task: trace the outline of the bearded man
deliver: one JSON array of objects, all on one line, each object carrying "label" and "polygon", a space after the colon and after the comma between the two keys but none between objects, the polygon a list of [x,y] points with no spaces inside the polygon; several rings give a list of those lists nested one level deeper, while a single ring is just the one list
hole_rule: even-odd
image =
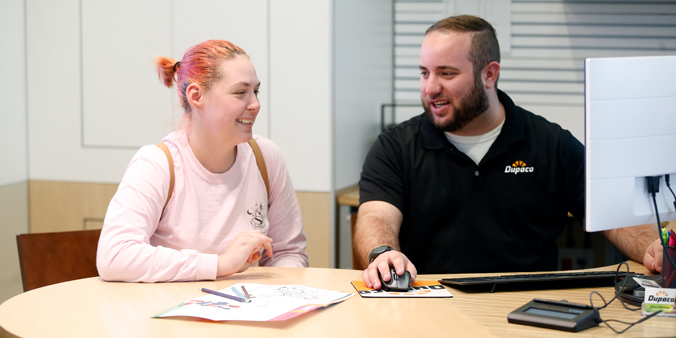
[{"label": "bearded man", "polygon": [[[567,130],[515,105],[508,95],[497,89],[500,66],[500,51],[494,28],[486,20],[473,16],[463,15],[442,19],[427,30],[420,52],[420,82],[421,100],[425,112],[382,133],[371,148],[364,163],[360,181],[360,202],[353,244],[366,268],[363,272],[364,281],[368,287],[381,288],[378,272],[384,281],[390,280],[390,266],[400,275],[407,269],[414,280],[417,274],[492,272],[549,271],[558,269],[556,239],[564,230],[569,212],[580,222],[584,216],[584,146]],[[608,239],[631,259],[644,262],[647,267],[659,258],[647,250],[658,242],[652,225],[605,231]]]}]

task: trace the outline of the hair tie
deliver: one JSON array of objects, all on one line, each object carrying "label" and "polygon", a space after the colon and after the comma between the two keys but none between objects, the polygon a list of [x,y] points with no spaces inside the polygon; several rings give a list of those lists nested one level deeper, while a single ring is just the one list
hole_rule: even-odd
[{"label": "hair tie", "polygon": [[181,62],[179,61],[178,61],[174,64],[173,69],[173,71],[176,72],[178,67],[179,67]]}]

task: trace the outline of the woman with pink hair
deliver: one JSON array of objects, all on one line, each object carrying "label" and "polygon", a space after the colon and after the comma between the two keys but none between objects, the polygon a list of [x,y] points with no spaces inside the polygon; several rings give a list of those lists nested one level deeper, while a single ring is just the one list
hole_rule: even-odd
[{"label": "woman with pink hair", "polygon": [[[161,140],[170,153],[169,157],[156,145],[143,146],[132,159],[107,211],[97,253],[97,267],[103,279],[113,281],[146,282],[209,280],[243,271],[256,262],[263,266],[307,267],[306,242],[298,202],[280,149],[269,139],[252,134],[252,128],[261,106],[257,98],[260,82],[247,54],[229,41],[209,40],[188,49],[181,61],[166,57],[156,57],[155,61],[160,79],[169,88],[176,82],[178,95],[185,112],[183,125]],[[259,146],[267,169],[269,192],[252,147],[247,142],[253,138]],[[174,177],[172,181],[168,158],[172,160]],[[169,193],[173,181],[173,194]]]}]

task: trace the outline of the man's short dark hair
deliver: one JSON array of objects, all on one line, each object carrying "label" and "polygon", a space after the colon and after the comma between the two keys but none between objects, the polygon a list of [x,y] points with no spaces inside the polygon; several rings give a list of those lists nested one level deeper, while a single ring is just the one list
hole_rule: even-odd
[{"label": "man's short dark hair", "polygon": [[427,29],[425,36],[432,32],[469,32],[474,33],[472,39],[469,57],[473,65],[475,76],[479,75],[483,68],[491,62],[500,62],[500,49],[495,30],[492,25],[482,18],[470,15],[459,15],[440,20]]}]

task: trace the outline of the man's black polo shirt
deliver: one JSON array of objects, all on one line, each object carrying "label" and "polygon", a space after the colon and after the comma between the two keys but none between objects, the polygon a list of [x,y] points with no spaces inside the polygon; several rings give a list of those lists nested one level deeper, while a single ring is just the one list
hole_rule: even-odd
[{"label": "man's black polo shirt", "polygon": [[569,211],[580,219],[584,213],[584,147],[571,133],[537,115],[516,106],[505,93],[498,91],[498,97],[506,112],[506,119],[501,133],[478,165],[448,141],[444,134],[433,126],[423,113],[382,133],[369,151],[363,167],[360,183],[360,203],[376,200],[387,202],[397,207],[403,214],[403,221],[399,235],[401,249],[421,273],[490,272],[557,270],[557,250],[555,240],[563,230]]}]

